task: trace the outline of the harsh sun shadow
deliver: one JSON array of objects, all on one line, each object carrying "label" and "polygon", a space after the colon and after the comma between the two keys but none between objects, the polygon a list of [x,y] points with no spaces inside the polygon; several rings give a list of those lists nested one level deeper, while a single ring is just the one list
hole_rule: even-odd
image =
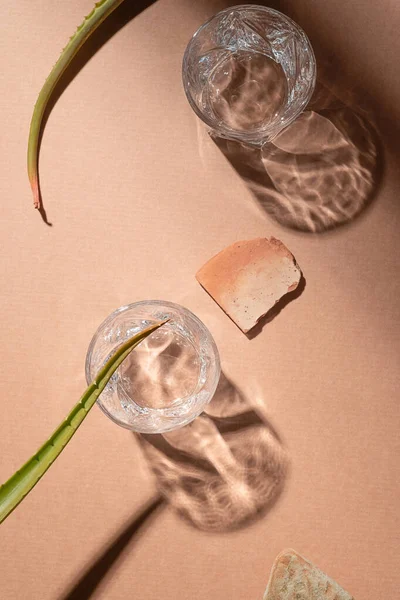
[{"label": "harsh sun shadow", "polygon": [[139,439],[148,462],[155,475],[159,491],[172,507],[191,524],[204,531],[223,532],[231,531],[247,525],[270,510],[279,498],[287,475],[288,457],[279,436],[273,428],[253,410],[239,390],[222,374],[215,396],[203,415],[184,428],[162,435],[140,435]]},{"label": "harsh sun shadow", "polygon": [[99,556],[82,574],[79,578],[66,593],[60,596],[60,600],[88,600],[95,592],[101,583],[106,577],[122,554],[132,543],[133,538],[143,533],[144,529],[150,524],[150,519],[154,517],[157,511],[164,503],[162,498],[158,497],[153,500],[137,515],[132,519],[114,539],[105,548]]},{"label": "harsh sun shadow", "polygon": [[308,109],[271,143],[267,143],[260,149],[210,134],[213,140],[245,182],[265,212],[285,227],[307,232],[322,232],[350,222],[366,208],[373,198],[380,182],[382,173],[380,144],[375,128],[363,111],[338,99],[320,80]]}]

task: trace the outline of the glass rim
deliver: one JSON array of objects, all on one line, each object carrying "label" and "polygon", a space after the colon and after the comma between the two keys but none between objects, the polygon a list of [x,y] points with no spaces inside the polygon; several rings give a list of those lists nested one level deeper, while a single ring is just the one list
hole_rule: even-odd
[{"label": "glass rim", "polygon": [[[88,386],[92,381],[90,374],[90,363],[97,340],[105,326],[113,321],[118,315],[135,308],[149,306],[162,306],[176,310],[178,312],[182,312],[198,326],[210,346],[214,373],[210,397],[211,401],[220,378],[221,368],[219,352],[214,339],[211,333],[204,323],[191,311],[183,306],[169,301],[157,300],[141,300],[117,308],[104,319],[97,328],[91,339],[86,355],[85,362],[85,375]],[[149,418],[155,417],[170,418],[177,418],[176,411],[189,402],[183,399],[170,407],[160,408],[143,407],[134,402],[136,411],[140,414]],[[106,416],[118,425],[132,431],[147,432],[143,430],[136,430],[133,424],[129,424],[110,413],[101,401],[101,395],[97,398],[96,403]],[[194,400],[188,408],[186,416],[191,416],[188,420],[182,418],[182,424],[171,423],[171,429],[182,426],[191,421],[203,412],[205,404],[202,402],[196,411],[190,413],[190,406],[196,405]],[[205,384],[196,391],[196,397],[201,391]],[[169,431],[163,427],[162,432]],[[178,415],[184,417],[185,413]],[[118,346],[114,346],[116,351]]]},{"label": "glass rim", "polygon": [[[309,38],[305,31],[295,21],[285,14],[275,9],[265,6],[254,4],[240,4],[228,7],[216,13],[199,26],[188,42],[183,56],[181,72],[184,91],[187,99],[192,109],[195,113],[203,122],[220,135],[232,139],[233,138],[251,143],[257,136],[261,139],[255,144],[260,145],[271,140],[284,130],[288,126],[301,114],[309,102],[315,89],[316,82],[317,68],[315,54]],[[312,65],[312,72],[313,76],[308,83],[307,89],[303,95],[302,101],[292,115],[279,128],[279,123],[277,123],[276,132],[268,136],[268,131],[271,129],[269,124],[263,129],[253,132],[242,131],[233,129],[223,125],[217,124],[200,110],[189,91],[189,86],[185,77],[192,44],[199,34],[214,20],[225,14],[235,10],[241,11],[256,10],[270,15],[272,14],[278,17],[296,29],[300,35],[304,36]]]}]

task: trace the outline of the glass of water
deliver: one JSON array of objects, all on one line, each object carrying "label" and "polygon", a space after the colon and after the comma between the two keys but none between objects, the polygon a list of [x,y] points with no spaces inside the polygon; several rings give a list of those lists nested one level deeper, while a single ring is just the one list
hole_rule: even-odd
[{"label": "glass of water", "polygon": [[210,332],[196,316],[184,307],[168,302],[152,300],[134,303],[117,309],[100,325],[91,342],[86,357],[86,378],[89,385],[102,366],[123,342],[155,322],[170,319],[167,323],[153,333],[136,347],[120,366],[97,401],[104,413],[120,426],[142,433],[162,433],[186,425],[201,413],[214,395],[220,376],[220,363],[218,351]]},{"label": "glass of water", "polygon": [[259,146],[273,139],[301,113],[309,102],[315,86],[316,66],[314,54],[307,36],[296,23],[278,11],[258,5],[239,5],[221,11],[200,27],[188,44],[183,59],[183,84],[188,101],[197,115],[219,136]]}]

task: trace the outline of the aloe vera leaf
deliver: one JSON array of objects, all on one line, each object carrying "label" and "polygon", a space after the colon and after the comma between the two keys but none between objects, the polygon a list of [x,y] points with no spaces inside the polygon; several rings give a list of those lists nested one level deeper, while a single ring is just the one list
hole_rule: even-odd
[{"label": "aloe vera leaf", "polygon": [[143,340],[167,321],[163,321],[150,326],[129,339],[122,345],[118,349],[98,373],[79,401],[71,411],[67,417],[35,454],[9,479],[0,487],[0,524],[7,517],[33,488],[67,444],[83,421],[115,371],[134,348]]},{"label": "aloe vera leaf", "polygon": [[34,108],[33,115],[31,121],[28,144],[28,156],[27,160],[28,170],[28,175],[33,195],[34,208],[40,209],[41,204],[41,200],[38,171],[38,158],[40,134],[46,108],[53,91],[58,81],[81,47],[95,30],[124,0],[100,0],[89,14],[85,17],[83,22],[77,29],[75,33],[70,39],[50,73],[45,82],[41,90]]}]

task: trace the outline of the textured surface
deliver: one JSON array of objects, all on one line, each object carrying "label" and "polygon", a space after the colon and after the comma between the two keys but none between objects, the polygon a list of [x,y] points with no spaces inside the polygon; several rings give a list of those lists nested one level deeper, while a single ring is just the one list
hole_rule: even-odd
[{"label": "textured surface", "polygon": [[334,581],[316,567],[293,550],[285,550],[277,557],[272,570],[269,583],[264,596],[264,600],[353,600],[353,598]]},{"label": "textured surface", "polygon": [[[0,482],[13,473],[53,430],[85,387],[84,364],[87,347],[97,326],[116,306],[154,297],[181,303],[199,315],[216,339],[225,372],[241,390],[247,401],[265,413],[291,458],[285,490],[266,516],[233,533],[204,533],[187,524],[166,507],[127,543],[118,561],[102,571],[91,600],[261,600],[274,559],[283,548],[297,548],[359,600],[397,600],[400,587],[399,552],[400,509],[399,437],[400,276],[399,137],[394,138],[393,150],[385,143],[385,180],[369,210],[347,226],[324,235],[308,235],[285,229],[261,213],[246,187],[198,124],[183,94],[180,72],[183,50],[194,30],[223,3],[161,0],[126,24],[85,66],[58,100],[43,134],[40,170],[44,204],[53,227],[45,227],[33,207],[26,172],[26,145],[32,109],[41,85],[70,35],[93,6],[92,0],[71,0],[64,5],[51,0],[0,2],[1,169],[0,338]],[[152,475],[132,434],[111,424],[95,406],[82,428],[34,491],[0,528],[0,600],[64,600],[72,584],[97,560],[157,492]],[[338,79],[347,67],[353,68],[352,86],[362,78],[377,102],[386,99],[380,112],[392,129],[400,122],[400,21],[398,0],[324,0],[287,1],[314,43],[325,40],[330,56],[342,58],[334,73]],[[234,240],[271,236],[284,240],[298,261],[308,282],[302,294],[250,342],[193,278],[198,267]],[[126,12],[140,3],[126,0]]]},{"label": "textured surface", "polygon": [[284,295],[296,289],[300,280],[301,273],[293,256],[281,241],[271,237],[236,242],[223,250],[207,262],[196,274],[197,280],[221,307],[244,332],[248,332]]}]

